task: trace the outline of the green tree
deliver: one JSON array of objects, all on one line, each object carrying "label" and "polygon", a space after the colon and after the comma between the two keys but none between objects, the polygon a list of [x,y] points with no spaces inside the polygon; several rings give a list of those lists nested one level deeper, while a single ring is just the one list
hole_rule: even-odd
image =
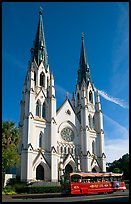
[{"label": "green tree", "polygon": [[129,179],[129,154],[127,153],[123,155],[122,158],[119,159],[114,161],[111,163],[107,163],[108,166],[107,171],[110,172],[122,172],[124,173],[124,177],[125,181],[127,179]]},{"label": "green tree", "polygon": [[113,169],[113,173],[120,173],[122,171],[117,167]]},{"label": "green tree", "polygon": [[8,121],[3,121],[2,124],[2,182],[3,180],[2,184],[4,183],[4,179],[6,170],[8,167],[12,167],[16,166],[19,162],[20,161],[20,157],[19,155],[17,146],[19,142],[20,137],[19,133],[19,129],[16,127],[14,122]]}]

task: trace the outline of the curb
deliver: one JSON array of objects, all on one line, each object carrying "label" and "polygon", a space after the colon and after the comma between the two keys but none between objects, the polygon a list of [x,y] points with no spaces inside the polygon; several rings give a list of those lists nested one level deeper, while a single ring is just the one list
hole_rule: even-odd
[{"label": "curb", "polygon": [[41,194],[22,194],[8,195],[3,195],[2,198],[3,201],[17,199],[24,199],[33,198],[31,199],[36,198],[45,198],[58,197],[62,197],[63,196],[62,193],[45,193]]},{"label": "curb", "polygon": [[12,195],[12,199],[21,199],[36,198],[43,198],[56,197],[60,197],[63,195],[60,193],[44,193],[42,194],[20,194]]}]

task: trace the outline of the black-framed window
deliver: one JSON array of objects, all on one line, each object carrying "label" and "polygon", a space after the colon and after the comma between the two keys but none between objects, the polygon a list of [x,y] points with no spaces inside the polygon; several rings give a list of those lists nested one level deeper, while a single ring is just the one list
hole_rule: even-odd
[{"label": "black-framed window", "polygon": [[90,89],[89,96],[89,102],[93,103],[93,98],[92,91]]},{"label": "black-framed window", "polygon": [[40,75],[40,86],[44,86],[45,88],[45,74],[42,72]]}]

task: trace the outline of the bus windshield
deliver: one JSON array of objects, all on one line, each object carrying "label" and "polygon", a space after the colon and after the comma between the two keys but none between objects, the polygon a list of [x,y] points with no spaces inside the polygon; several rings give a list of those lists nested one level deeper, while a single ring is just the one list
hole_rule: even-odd
[{"label": "bus windshield", "polygon": [[71,182],[80,182],[81,180],[81,176],[77,174],[75,174],[71,176]]}]

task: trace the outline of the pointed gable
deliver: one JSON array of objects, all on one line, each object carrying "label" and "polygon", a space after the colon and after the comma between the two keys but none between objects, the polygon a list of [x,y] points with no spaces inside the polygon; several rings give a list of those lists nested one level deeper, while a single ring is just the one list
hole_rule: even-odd
[{"label": "pointed gable", "polygon": [[67,127],[73,130],[75,137],[74,141],[78,142],[79,134],[80,127],[80,123],[74,110],[69,99],[66,99],[59,109],[58,108],[56,116],[57,124],[57,132],[59,133],[61,132],[63,128]]},{"label": "pointed gable", "polygon": [[71,121],[73,124],[78,123],[79,123],[77,116],[73,107],[69,99],[66,99],[57,111],[56,115],[57,117],[57,121],[62,121],[60,122],[65,121]]},{"label": "pointed gable", "polygon": [[71,163],[71,162],[75,164],[76,162],[73,156],[71,155],[73,154],[68,154],[63,161],[64,166],[65,166],[69,163]]},{"label": "pointed gable", "polygon": [[[59,113],[62,109],[63,107],[68,106],[71,110],[72,109],[73,112],[75,113],[74,109],[69,99],[67,97],[66,99],[63,103],[57,110],[57,114],[59,114]],[[69,111],[66,112],[70,115]],[[69,105],[67,105],[67,104],[68,104]]]}]

